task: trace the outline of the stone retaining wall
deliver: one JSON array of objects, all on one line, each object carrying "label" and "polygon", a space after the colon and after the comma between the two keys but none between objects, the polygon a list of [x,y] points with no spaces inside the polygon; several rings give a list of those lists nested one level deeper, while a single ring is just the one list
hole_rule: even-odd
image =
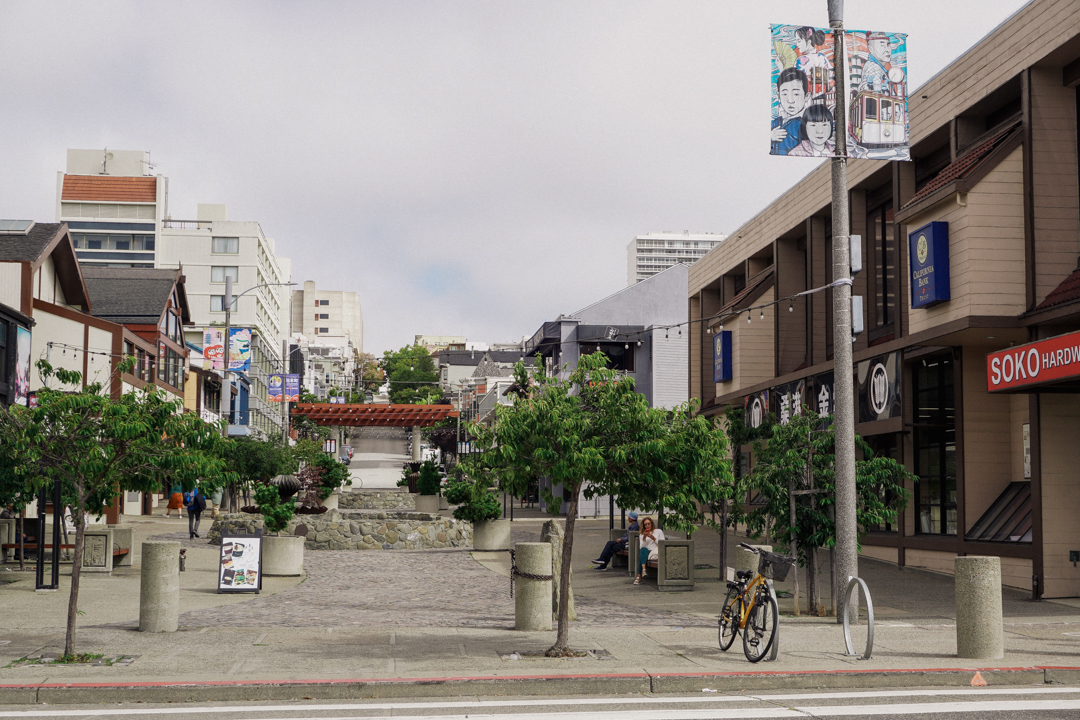
[{"label": "stone retaining wall", "polygon": [[415,510],[415,496],[404,490],[368,490],[356,489],[354,490],[343,490],[339,499],[339,508],[344,509],[375,510]]},{"label": "stone retaining wall", "polygon": [[[428,549],[471,546],[473,530],[471,523],[437,515],[413,512],[397,512],[331,511],[322,515],[295,516],[282,534],[293,535],[297,525],[303,523],[308,529],[305,545],[308,550],[355,550]],[[251,534],[263,528],[262,515],[244,513],[218,515],[208,534],[209,543],[220,545],[222,534]]]}]

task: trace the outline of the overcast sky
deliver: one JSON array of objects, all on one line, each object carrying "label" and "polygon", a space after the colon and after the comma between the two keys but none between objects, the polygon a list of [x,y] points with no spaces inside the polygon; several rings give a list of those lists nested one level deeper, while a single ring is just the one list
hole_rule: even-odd
[{"label": "overcast sky", "polygon": [[[388,0],[384,2],[0,2],[0,159],[0,217],[55,221],[56,171],[64,169],[66,148],[149,150],[157,171],[170,179],[169,211],[175,219],[195,218],[197,203],[225,203],[233,220],[256,220],[293,264],[293,280],[361,294],[365,324],[365,350],[374,353],[411,343],[414,334],[463,335],[480,342],[516,341],[562,313],[573,312],[626,286],[626,245],[637,234],[654,231],[732,232],[820,161],[768,156],[770,22],[827,26],[827,0],[755,2],[715,1],[496,2]],[[846,27],[907,33],[911,88],[926,81],[1024,4],[1023,0],[847,0]]]}]

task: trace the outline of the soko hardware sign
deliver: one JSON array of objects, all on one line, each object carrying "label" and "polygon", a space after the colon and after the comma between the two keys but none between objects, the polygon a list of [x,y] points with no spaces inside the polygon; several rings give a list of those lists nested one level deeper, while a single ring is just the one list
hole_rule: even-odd
[{"label": "soko hardware sign", "polygon": [[1068,379],[1080,377],[1080,331],[987,354],[987,379],[989,392],[994,392],[1046,384]]}]

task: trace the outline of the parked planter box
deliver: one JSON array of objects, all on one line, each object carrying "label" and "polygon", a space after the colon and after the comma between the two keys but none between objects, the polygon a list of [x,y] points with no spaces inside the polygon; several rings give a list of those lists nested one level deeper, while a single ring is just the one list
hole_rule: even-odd
[{"label": "parked planter box", "polygon": [[509,519],[500,519],[498,520],[481,521],[474,524],[473,541],[474,549],[488,551],[506,550],[510,548],[510,535],[511,525]]},{"label": "parked planter box", "polygon": [[286,536],[264,535],[262,539],[262,566],[264,575],[275,576],[297,576],[303,574],[303,562],[305,538],[295,536]]},{"label": "parked planter box", "polygon": [[435,495],[423,495],[417,494],[415,498],[417,512],[436,514],[439,510],[439,496]]}]

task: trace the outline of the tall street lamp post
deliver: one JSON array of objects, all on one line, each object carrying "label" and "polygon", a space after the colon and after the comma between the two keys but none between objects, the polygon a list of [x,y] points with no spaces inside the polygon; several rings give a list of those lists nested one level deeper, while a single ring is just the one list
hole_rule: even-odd
[{"label": "tall street lamp post", "polygon": [[249,292],[263,287],[278,286],[292,286],[298,283],[267,283],[254,286],[240,293],[234,298],[232,294],[232,277],[227,275],[225,279],[225,292],[223,299],[226,320],[223,341],[222,391],[220,402],[220,415],[225,421],[222,427],[222,436],[228,439],[228,431],[231,400],[231,382],[229,378],[230,351],[231,347],[230,337],[231,329],[231,309],[233,302]]}]

